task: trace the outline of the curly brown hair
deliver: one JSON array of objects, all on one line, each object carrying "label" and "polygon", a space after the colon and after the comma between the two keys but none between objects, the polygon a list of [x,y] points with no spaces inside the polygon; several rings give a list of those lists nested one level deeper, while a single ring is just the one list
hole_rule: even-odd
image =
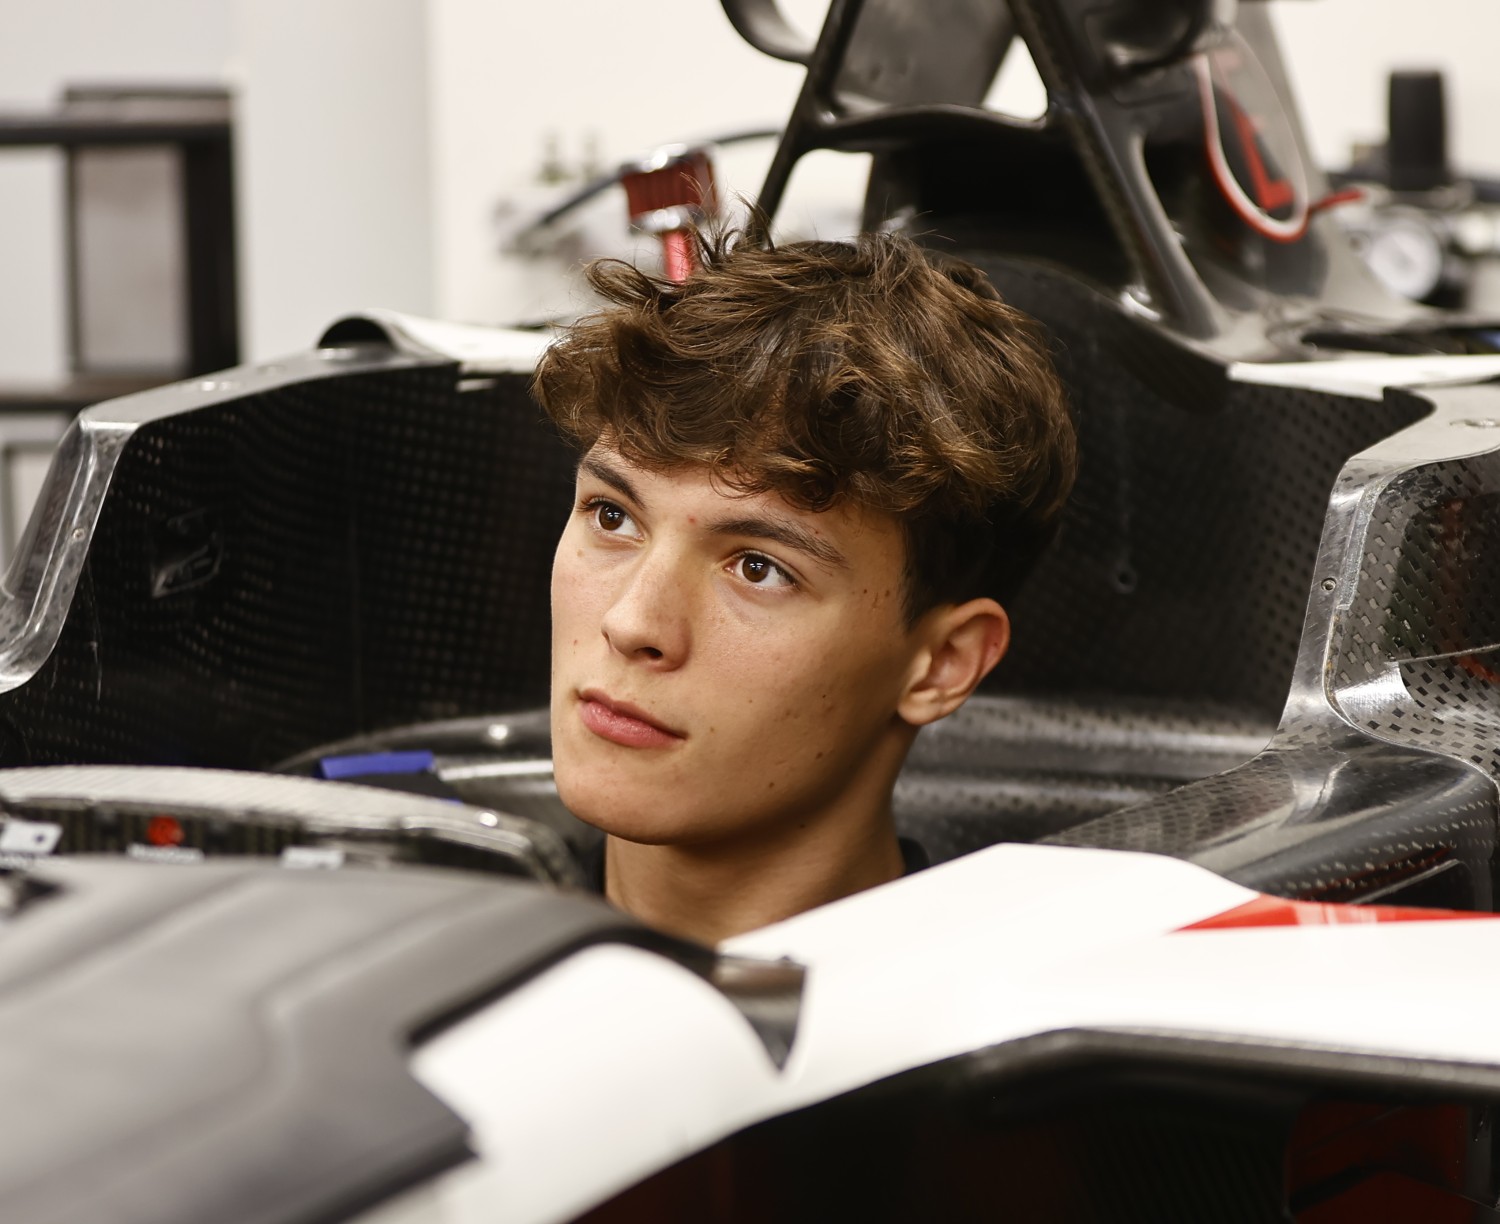
[{"label": "curly brown hair", "polygon": [[586,275],[610,307],[575,324],[545,353],[535,377],[536,396],[566,438],[584,452],[605,436],[629,462],[660,471],[687,464],[707,464],[729,487],[746,494],[774,491],[799,508],[822,511],[843,498],[895,515],[907,529],[907,612],[913,619],[932,606],[988,594],[1008,599],[1044,544],[1075,477],[1076,441],[1064,394],[1037,324],[1003,302],[982,272],[966,262],[932,254],[902,236],[867,232],[850,243],[817,241],[775,245],[758,217],[746,229],[700,236],[698,269],[681,284],[663,280],[617,260],[597,261]]}]

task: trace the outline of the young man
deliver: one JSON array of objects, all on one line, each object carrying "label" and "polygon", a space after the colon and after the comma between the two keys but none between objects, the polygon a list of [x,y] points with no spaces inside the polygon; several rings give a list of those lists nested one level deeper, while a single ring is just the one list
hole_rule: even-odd
[{"label": "young man", "polygon": [[979,271],[890,235],[774,247],[761,228],[704,242],[698,269],[681,285],[660,281],[618,262],[595,265],[590,277],[611,307],[579,323],[544,356],[535,384],[541,403],[581,453],[575,508],[558,544],[553,573],[552,735],[557,784],[564,804],[605,833],[605,891],[610,901],[658,928],[710,943],[892,879],[920,865],[920,852],[897,842],[890,805],[897,774],[919,728],[956,710],[1007,650],[1010,626],[1002,605],[1040,548],[1074,478],[1075,442],[1063,395],[1035,325],[1002,303]]}]

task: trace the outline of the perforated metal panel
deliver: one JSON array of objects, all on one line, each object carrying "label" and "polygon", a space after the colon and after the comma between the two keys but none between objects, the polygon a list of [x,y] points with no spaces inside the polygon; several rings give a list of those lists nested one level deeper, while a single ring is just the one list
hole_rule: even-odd
[{"label": "perforated metal panel", "polygon": [[1257,887],[1292,895],[1365,900],[1398,894],[1406,902],[1485,908],[1493,907],[1500,770],[1500,589],[1495,568],[1500,451],[1491,450],[1485,408],[1500,409],[1500,388],[1477,386],[1423,391],[1430,416],[1349,462],[1339,479],[1319,553],[1299,660],[1280,731],[1264,754],[1247,765],[1053,836],[1057,843],[1147,850],[1189,857]]},{"label": "perforated metal panel", "polygon": [[528,396],[523,375],[502,376],[461,392],[452,364],[406,367],[305,382],[144,423],[125,445],[56,649],[35,678],[0,698],[0,763],[139,762],[260,767],[306,747],[377,726],[545,702],[548,676],[548,573],[553,542],[571,495],[571,461]]},{"label": "perforated metal panel", "polygon": [[1153,337],[1147,324],[1122,319],[1118,309],[1062,275],[964,253],[981,261],[1006,298],[1044,321],[1056,339],[1058,366],[1068,388],[1080,436],[1080,473],[1058,539],[1012,606],[1013,649],[986,684],[986,691],[1144,696],[1209,701],[1255,711],[1274,725],[1290,687],[1318,545],[1334,480],[1349,457],[1421,416],[1421,406],[1230,382],[1225,368]]},{"label": "perforated metal panel", "polygon": [[1378,739],[1429,749],[1462,759],[1500,779],[1500,527],[1500,454],[1486,454],[1415,466],[1392,479],[1377,495],[1363,542],[1356,582],[1346,608],[1341,606],[1332,637],[1330,663],[1335,699],[1346,715]]},{"label": "perforated metal panel", "polygon": [[[1259,773],[1231,775],[1224,792],[1204,782],[1167,794],[1172,788],[1250,761],[1270,738],[1291,689],[1324,526],[1337,477],[1351,457],[1421,418],[1429,406],[1412,399],[1374,400],[1231,381],[1224,365],[1181,347],[1078,281],[1035,263],[1003,260],[967,249],[1011,302],[1042,319],[1054,336],[1058,367],[1068,387],[1080,435],[1080,477],[1055,543],[1010,608],[1012,650],[983,688],[1012,700],[1010,732],[986,736],[990,769],[976,773],[972,760],[925,765],[920,746],[896,793],[902,831],[928,841],[938,859],[996,841],[1056,837],[1061,842],[1192,854],[1227,834],[1286,816],[1286,793]],[[1197,757],[1187,746],[1194,732],[1216,741],[1212,753]],[[1058,701],[1068,709],[1077,731],[1058,740]],[[1274,871],[1307,872],[1278,858]],[[1131,815],[1111,815],[1117,800]]]},{"label": "perforated metal panel", "polygon": [[1002,840],[1028,841],[1162,794],[1184,782],[1228,769],[1254,756],[1271,734],[1263,720],[1245,712],[1200,703],[1118,699],[1112,702],[1031,696],[975,695],[955,714],[921,731],[895,789],[894,807],[899,832],[920,841],[934,860],[945,860]]}]

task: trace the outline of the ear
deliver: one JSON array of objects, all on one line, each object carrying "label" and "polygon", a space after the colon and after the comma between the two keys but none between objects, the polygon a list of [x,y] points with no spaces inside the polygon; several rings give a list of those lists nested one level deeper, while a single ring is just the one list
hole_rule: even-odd
[{"label": "ear", "polygon": [[995,600],[983,598],[935,609],[928,614],[929,622],[917,628],[925,643],[917,657],[913,677],[896,708],[900,718],[915,727],[932,723],[957,709],[999,661],[1010,644],[1010,624],[1005,610]]}]

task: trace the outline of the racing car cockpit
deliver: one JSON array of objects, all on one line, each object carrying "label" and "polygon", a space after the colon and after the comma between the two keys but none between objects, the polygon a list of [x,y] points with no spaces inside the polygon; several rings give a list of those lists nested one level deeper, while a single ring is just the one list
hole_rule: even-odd
[{"label": "racing car cockpit", "polygon": [[[998,906],[1018,924],[1092,903],[1140,935],[1138,979],[1164,991],[1183,972],[1245,1011],[1248,989],[1190,939],[1252,897],[1492,911],[1500,790],[1500,403],[1500,322],[1441,313],[1391,298],[1361,266],[1330,215],[1339,204],[1308,155],[1267,11],[1253,0],[833,0],[816,42],[803,41],[770,0],[722,0],[748,42],[807,71],[758,203],[774,214],[798,159],[819,148],[871,154],[864,220],[972,261],[1051,333],[1080,433],[1081,476],[1058,537],[1011,608],[1015,646],[978,697],[920,736],[896,791],[897,822],[955,882],[902,880],[914,903],[867,897],[869,920],[814,913],[710,951],[671,942],[572,894],[589,831],[558,803],[547,734],[548,564],[571,497],[572,460],[529,396],[546,331],[462,327],[373,312],[336,321],[308,352],[95,406],[65,436],[0,594],[0,924],[0,991],[22,988],[44,952],[73,973],[96,944],[162,919],[161,947],[133,946],[119,963],[192,982],[212,1023],[193,1027],[119,971],[76,974],[76,1006],[120,1011],[117,1047],[223,1075],[173,1080],[151,1124],[247,1093],[257,1073],[216,1026],[224,1016],[271,1016],[289,1052],[253,1101],[282,1128],[224,1126],[152,1160],[175,1197],[120,1197],[122,1219],[339,1219],[471,1156],[464,1126],[391,1072],[367,1093],[341,1044],[410,1041],[523,988],[532,993],[447,1088],[493,1064],[529,1114],[505,1136],[521,1153],[561,1098],[558,1077],[528,1076],[534,1047],[567,1015],[569,1069],[590,1085],[681,1055],[735,1102],[715,1115],[677,1085],[558,1123],[559,1134],[601,1136],[594,1182],[563,1162],[507,1165],[557,1199],[503,1198],[518,1220],[565,1219],[679,1159],[691,1180],[727,1134],[751,1133],[752,1160],[796,1161],[834,1109],[939,1118],[924,1135],[957,1151],[1063,1063],[1084,1100],[1098,1066],[1172,1054],[1158,1086],[1180,1087],[1181,1046],[1145,1032],[1149,1008],[1111,977],[1110,950],[1082,962],[1108,1008],[1059,975],[1074,935],[1014,940],[992,991],[982,976]],[[1205,1009],[1196,1022],[1230,1037],[1192,1047],[1255,1121],[1229,1148],[1196,1129],[1227,1097],[1151,1130],[1071,1220],[1118,1199],[1116,1219],[1145,1218],[1178,1184],[1170,1153],[1189,1150],[1214,1171],[1194,1210],[1283,1220],[1280,1153],[1307,1100],[1330,1084],[1432,1097],[1439,1073],[1359,1057],[1277,1053],[1274,1095],[1249,1082],[1270,1064]],[[1462,1169],[1443,1202],[1495,1203],[1491,1132],[1470,1105],[1500,1100],[1500,1057],[1438,1128]],[[82,1131],[64,1106],[91,1090],[86,1059],[29,1129],[44,1143],[126,1153],[140,1071]],[[20,1148],[0,1162],[0,1202],[74,1219],[95,1182],[35,1177]],[[1026,50],[1048,89],[1048,114],[1024,122],[984,105],[1004,58]],[[1368,1187],[1300,1131],[1307,1222]],[[1060,991],[1095,1026],[1082,1044],[1056,1041],[1066,1008],[982,1027],[1027,989]],[[1046,1160],[1087,1131],[1096,1156],[1140,1120],[1127,1092],[1101,1127],[1070,1114]],[[921,992],[870,970],[890,963],[954,1004],[929,1031],[901,1009]],[[75,1038],[52,996],[0,1014],[0,1025]],[[301,868],[370,867],[335,887],[275,881],[251,857]],[[152,876],[143,901],[105,858],[31,867],[55,853],[124,854]],[[1316,1044],[1319,1013],[1291,1000],[1266,1030]],[[917,903],[953,922],[938,957],[910,920]],[[232,909],[242,915],[237,958],[203,934]],[[1444,1047],[1466,1072],[1489,1046],[1465,1030]],[[284,1070],[306,1057],[339,1073],[292,1089]],[[1024,843],[1001,888],[975,865]],[[589,975],[621,987],[619,1017],[604,1017]],[[0,1074],[29,1075],[19,1036],[0,1050]],[[119,1154],[96,1185],[144,1185]],[[833,935],[857,943],[859,973],[840,974]],[[601,1221],[653,1210],[650,1197],[599,1209]],[[870,1149],[848,1142],[834,1171],[868,1166]],[[199,1175],[222,1162],[261,1194]],[[1492,1001],[1482,976],[1462,983],[1477,1014]],[[899,1058],[865,1036],[888,1016]],[[1036,1149],[1020,1146],[1005,1167],[1021,1178]],[[160,874],[208,858],[202,880]],[[688,985],[626,953],[690,972]],[[875,1178],[865,1219],[886,1217]],[[1370,1042],[1401,1045],[1395,1021]]]},{"label": "racing car cockpit", "polygon": [[[1015,646],[977,700],[921,737],[896,793],[900,826],[940,861],[998,842],[1042,840],[1161,851],[1191,858],[1259,889],[1327,900],[1401,899],[1465,908],[1489,906],[1495,765],[1486,751],[1494,620],[1485,577],[1493,517],[1482,380],[1495,371],[1487,326],[1391,299],[1360,264],[1327,213],[1336,203],[1307,154],[1264,5],[948,1],[940,13],[894,0],[836,0],[814,45],[802,46],[771,0],[724,0],[734,26],[761,50],[808,66],[759,203],[773,213],[797,159],[817,147],[871,152],[865,225],[895,226],[983,266],[1001,292],[1051,331],[1080,431],[1082,474],[1059,538],[1011,609]],[[336,323],[308,354],[98,406],[66,438],[5,586],[0,758],[7,767],[121,764],[286,771],[425,789],[542,825],[577,847],[590,836],[555,800],[546,745],[546,566],[569,486],[569,459],[531,406],[526,381],[546,335],[459,328],[371,314]],[[1020,122],[982,104],[1002,59],[1024,40],[1049,91],[1047,116]]]}]

